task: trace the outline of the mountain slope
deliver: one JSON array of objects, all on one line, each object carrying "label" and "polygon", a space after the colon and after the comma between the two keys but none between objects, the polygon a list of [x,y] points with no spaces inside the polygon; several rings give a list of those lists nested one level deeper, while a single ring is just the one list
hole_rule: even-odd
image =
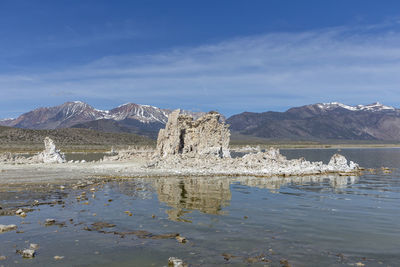
[{"label": "mountain slope", "polygon": [[75,128],[89,129],[103,132],[114,133],[133,133],[149,137],[153,139],[156,139],[159,130],[165,127],[165,124],[158,122],[153,122],[143,123],[135,119],[125,119],[120,121],[116,121],[111,119],[101,119],[77,124],[70,127]]},{"label": "mountain slope", "polygon": [[67,129],[45,130],[36,130],[16,128],[0,126],[0,150],[10,150],[10,148],[24,147],[22,151],[26,151],[26,148],[33,147],[39,150],[43,149],[43,141],[46,136],[48,136],[53,139],[58,146],[63,147],[71,147],[90,148],[99,147],[101,148],[122,145],[154,145],[154,140],[134,134],[118,133],[107,133],[84,129]]},{"label": "mountain slope", "polygon": [[240,134],[272,139],[314,140],[334,139],[345,140],[377,140],[400,141],[400,110],[395,108],[376,103],[369,105],[350,106],[335,102],[331,103],[321,103],[288,109],[286,112],[272,112],[256,113],[246,112],[232,116],[227,121],[231,126],[231,130]]},{"label": "mountain slope", "polygon": [[[125,104],[110,110],[99,110],[85,103],[78,101],[73,102],[67,102],[61,105],[53,107],[43,107],[23,114],[15,119],[10,119],[0,120],[0,125],[5,126],[30,129],[49,129],[72,128],[83,128],[115,133],[119,132],[134,133],[145,135],[154,138],[160,129],[164,127],[172,110],[158,108],[153,106],[130,103]],[[193,113],[186,111],[181,112],[191,114],[197,117],[204,113]]]}]

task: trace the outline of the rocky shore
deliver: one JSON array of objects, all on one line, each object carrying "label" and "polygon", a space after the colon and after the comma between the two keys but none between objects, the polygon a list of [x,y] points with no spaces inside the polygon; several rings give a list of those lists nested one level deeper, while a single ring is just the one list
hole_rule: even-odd
[{"label": "rocky shore", "polygon": [[360,167],[355,163],[338,154],[333,155],[328,164],[321,162],[311,162],[302,158],[289,160],[281,154],[278,149],[272,148],[265,151],[250,152],[242,157],[231,158],[229,149],[230,133],[227,125],[221,120],[221,116],[216,112],[211,112],[195,120],[188,115],[182,115],[178,110],[170,114],[168,122],[165,129],[160,130],[156,150],[148,148],[142,149],[138,148],[129,150],[114,151],[98,162],[67,162],[63,153],[57,149],[53,141],[49,138],[45,138],[45,150],[41,153],[34,156],[25,158],[8,153],[0,155],[0,183],[10,182],[15,183],[39,180],[43,181],[70,180],[96,176],[123,176],[130,177],[185,176],[224,175],[233,176],[297,176],[327,174],[350,175],[360,171]]}]

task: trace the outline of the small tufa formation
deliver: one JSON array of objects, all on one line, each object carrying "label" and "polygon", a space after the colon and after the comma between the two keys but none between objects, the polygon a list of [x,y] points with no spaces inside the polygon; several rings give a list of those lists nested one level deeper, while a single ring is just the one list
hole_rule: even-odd
[{"label": "small tufa formation", "polygon": [[61,153],[56,147],[53,140],[48,137],[44,138],[45,150],[38,155],[39,160],[45,163],[65,163],[66,161],[64,153]]},{"label": "small tufa formation", "polygon": [[328,166],[332,167],[335,170],[359,170],[359,166],[358,164],[351,161],[350,161],[348,165],[348,160],[342,155],[338,154],[334,154],[331,158],[328,164]]},{"label": "small tufa formation", "polygon": [[220,122],[221,116],[218,112],[210,112],[195,120],[189,115],[180,114],[179,108],[170,114],[165,129],[161,129],[158,136],[157,145],[157,155],[165,158],[168,156],[181,154],[195,157],[202,156],[215,155],[221,158],[230,157],[229,149],[230,133],[227,125]]}]

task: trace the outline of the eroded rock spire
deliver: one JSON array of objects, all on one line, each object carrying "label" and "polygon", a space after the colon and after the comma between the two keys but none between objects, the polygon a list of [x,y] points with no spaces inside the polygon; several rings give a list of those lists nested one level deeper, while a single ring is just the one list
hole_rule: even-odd
[{"label": "eroded rock spire", "polygon": [[162,157],[166,157],[170,155],[184,154],[189,156],[198,157],[211,155],[215,155],[222,158],[225,157],[230,157],[229,149],[230,133],[227,125],[221,122],[220,123],[221,115],[217,112],[210,112],[195,120],[189,115],[180,114],[179,108],[170,114],[165,129],[161,129],[158,136],[157,145],[157,154]]}]

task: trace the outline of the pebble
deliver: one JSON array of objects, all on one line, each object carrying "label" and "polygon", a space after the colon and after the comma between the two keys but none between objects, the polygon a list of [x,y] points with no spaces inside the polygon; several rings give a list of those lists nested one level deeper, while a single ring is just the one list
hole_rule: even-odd
[{"label": "pebble", "polygon": [[17,215],[19,215],[23,213],[23,210],[22,209],[18,209],[16,212]]},{"label": "pebble", "polygon": [[64,256],[54,256],[55,261],[56,260],[60,260],[64,259]]}]

